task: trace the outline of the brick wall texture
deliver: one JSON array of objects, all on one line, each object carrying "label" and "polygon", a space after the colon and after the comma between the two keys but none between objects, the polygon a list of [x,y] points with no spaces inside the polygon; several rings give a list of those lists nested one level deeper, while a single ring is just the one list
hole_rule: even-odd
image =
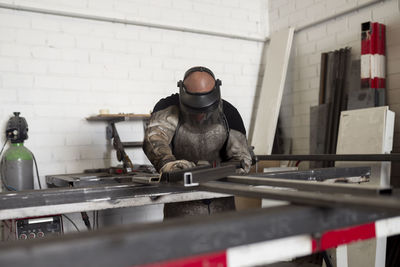
[{"label": "brick wall texture", "polygon": [[[44,14],[0,8],[0,123],[0,142],[4,142],[4,131],[6,122],[14,111],[20,111],[29,123],[29,138],[25,145],[33,151],[37,158],[42,179],[47,174],[80,172],[88,168],[106,167],[117,163],[111,145],[105,138],[105,122],[88,123],[84,118],[98,113],[100,109],[108,109],[112,113],[149,113],[158,99],[177,92],[176,81],[181,79],[185,70],[194,65],[208,65],[223,82],[222,96],[236,106],[241,113],[247,128],[250,122],[251,112],[259,74],[261,53],[265,43],[146,27]],[[119,19],[131,20],[260,38],[264,38],[268,33],[267,0],[246,0],[165,0],[161,1],[135,0],[22,0],[6,1],[2,3]],[[142,141],[143,129],[141,122],[125,122],[117,125],[123,141]],[[140,149],[129,149],[130,157],[137,163],[146,163],[147,159]]]},{"label": "brick wall texture", "polygon": [[[290,65],[280,113],[280,117],[285,135],[293,140],[293,153],[302,154],[309,154],[309,113],[310,107],[318,104],[320,68],[320,61],[321,53],[348,46],[352,48],[352,59],[360,59],[360,49],[361,23],[368,21],[374,21],[386,24],[387,28],[387,97],[390,108],[398,114],[400,110],[400,14],[397,0],[378,1],[378,2],[369,6],[314,26],[306,28],[295,33]],[[305,25],[373,1],[355,0],[269,0],[269,21],[271,33],[289,26],[300,28]],[[396,118],[394,151],[400,151],[400,131],[399,118]]]}]

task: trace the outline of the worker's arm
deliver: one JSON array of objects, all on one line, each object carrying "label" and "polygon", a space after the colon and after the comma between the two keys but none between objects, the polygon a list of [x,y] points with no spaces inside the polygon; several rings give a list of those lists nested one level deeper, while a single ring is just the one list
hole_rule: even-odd
[{"label": "worker's arm", "polygon": [[229,135],[226,148],[226,154],[229,161],[241,161],[243,164],[242,168],[238,170],[238,173],[248,173],[250,169],[252,161],[246,137],[242,132],[232,129],[231,129],[229,133]]},{"label": "worker's arm", "polygon": [[176,159],[172,152],[170,145],[176,129],[178,123],[179,115],[178,106],[172,105],[166,108],[152,113],[147,129],[146,128],[143,144],[143,149],[148,158],[155,168],[159,171],[163,166],[169,162],[175,161]]},{"label": "worker's arm", "polygon": [[229,134],[226,146],[225,156],[227,161],[242,161],[244,166],[240,169],[238,169],[238,173],[248,173],[250,169],[252,161],[251,155],[249,149],[246,136],[246,132],[241,115],[239,113],[235,107],[228,102],[224,100],[223,105],[224,114],[226,118],[229,128]]}]

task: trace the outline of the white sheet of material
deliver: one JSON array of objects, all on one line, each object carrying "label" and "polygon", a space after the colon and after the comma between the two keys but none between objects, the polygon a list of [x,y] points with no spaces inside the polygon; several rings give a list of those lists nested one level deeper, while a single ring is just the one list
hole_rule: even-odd
[{"label": "white sheet of material", "polygon": [[[337,148],[336,154],[381,154],[390,153],[393,145],[394,123],[395,113],[389,110],[387,106],[378,107],[346,111],[341,111]],[[347,259],[348,262],[338,262],[337,267],[357,266],[370,267],[379,267],[385,265],[386,249],[386,236],[380,237],[377,232],[377,238],[347,245],[347,252],[345,253],[341,250],[337,250],[337,258]],[[390,172],[391,162],[336,162],[335,166],[345,167],[348,166],[371,166],[371,173],[370,182],[365,185],[361,184],[358,186],[374,186],[387,189],[390,185]]]},{"label": "white sheet of material", "polygon": [[259,100],[259,104],[255,116],[254,129],[251,140],[251,145],[255,147],[254,151],[256,155],[264,155],[271,154],[281,103],[282,96],[284,88],[292,44],[294,31],[294,28],[287,28],[279,31],[271,35],[266,56],[266,65],[263,78]]}]

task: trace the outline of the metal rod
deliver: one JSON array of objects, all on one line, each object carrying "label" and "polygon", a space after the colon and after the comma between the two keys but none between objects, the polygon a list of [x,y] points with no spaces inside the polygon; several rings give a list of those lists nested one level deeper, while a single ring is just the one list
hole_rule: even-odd
[{"label": "metal rod", "polygon": [[332,15],[318,20],[301,26],[295,29],[295,33],[296,33],[303,30],[326,22],[337,18],[341,16],[343,16],[352,12],[357,11],[359,10],[384,1],[385,0],[376,0],[368,2],[356,6],[354,7]]},{"label": "metal rod", "polygon": [[284,171],[270,172],[250,174],[251,176],[256,177],[262,177],[295,180],[318,181],[322,181],[330,179],[350,177],[370,177],[371,173],[371,167],[367,166],[363,166],[359,167],[336,167],[315,169],[300,171]]},{"label": "metal rod", "polygon": [[356,196],[348,194],[329,194],[303,191],[299,191],[292,189],[276,189],[260,187],[224,182],[213,181],[205,183],[199,186],[199,189],[214,192],[230,194],[248,197],[263,198],[286,201],[293,203],[317,206],[322,207],[349,207],[366,209],[366,208],[384,211],[400,212],[400,197],[376,196]]},{"label": "metal rod", "polygon": [[131,142],[122,142],[123,147],[125,148],[129,148],[142,147],[143,143],[144,142],[138,141],[133,141]]},{"label": "metal rod", "polygon": [[320,192],[335,193],[357,195],[371,195],[386,194],[390,193],[391,189],[382,189],[375,187],[364,187],[357,185],[335,183],[335,184],[330,183],[293,180],[284,179],[268,178],[260,177],[238,176],[229,176],[223,180],[232,183],[236,183],[255,186],[260,185],[264,185],[274,187],[281,187],[292,188],[300,190],[315,192]]},{"label": "metal rod", "polygon": [[257,155],[257,160],[289,160],[312,161],[393,161],[400,161],[400,153],[394,153],[390,154],[326,154],[294,155],[293,154],[287,155],[282,154],[266,155]]},{"label": "metal rod", "polygon": [[134,20],[114,18],[102,16],[85,14],[73,12],[46,9],[26,6],[11,4],[4,3],[0,3],[0,8],[22,11],[52,15],[60,16],[83,19],[115,23],[153,28],[165,30],[177,31],[198,34],[220,37],[225,38],[236,39],[248,41],[259,42],[267,42],[270,40],[267,38],[246,36],[226,33],[220,32],[197,29],[179,26],[166,25],[155,23]]}]

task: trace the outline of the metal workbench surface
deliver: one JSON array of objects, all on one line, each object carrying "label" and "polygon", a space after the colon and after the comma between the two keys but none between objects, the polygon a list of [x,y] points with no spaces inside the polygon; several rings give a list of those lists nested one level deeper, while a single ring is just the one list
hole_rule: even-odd
[{"label": "metal workbench surface", "polygon": [[106,185],[101,185],[78,188],[54,188],[39,190],[31,190],[15,192],[6,192],[0,193],[0,220],[38,216],[97,210],[138,206],[186,201],[225,197],[230,195],[217,193],[197,191],[183,187],[173,186],[144,185],[133,183],[124,183],[126,184]]}]

